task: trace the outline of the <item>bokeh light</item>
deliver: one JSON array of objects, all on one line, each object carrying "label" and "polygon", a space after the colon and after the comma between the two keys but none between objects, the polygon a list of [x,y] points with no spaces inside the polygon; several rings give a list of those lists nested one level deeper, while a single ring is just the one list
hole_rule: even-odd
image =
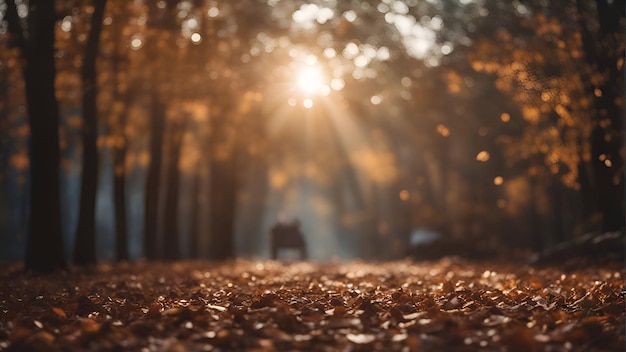
[{"label": "bokeh light", "polygon": [[481,150],[476,156],[476,160],[480,162],[485,162],[489,160],[490,158],[490,154],[488,151],[484,150]]}]

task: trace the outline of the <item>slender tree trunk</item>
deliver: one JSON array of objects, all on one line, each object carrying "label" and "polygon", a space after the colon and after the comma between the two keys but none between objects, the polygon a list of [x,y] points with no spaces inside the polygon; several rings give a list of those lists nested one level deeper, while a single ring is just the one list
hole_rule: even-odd
[{"label": "slender tree trunk", "polygon": [[[162,100],[161,95],[167,96],[165,92],[170,90],[166,83],[170,81],[173,73],[169,69],[162,72],[151,72],[152,76],[148,78],[152,86],[152,99],[150,111],[151,120],[150,135],[150,159],[147,171],[144,198],[144,215],[143,248],[145,258],[149,260],[159,259],[158,227],[160,222],[159,215],[159,204],[161,200],[161,171],[163,160],[163,147],[166,119],[166,104]],[[155,52],[159,50],[157,42],[163,39],[172,40],[172,35],[177,31],[176,10],[179,0],[164,0],[165,8],[161,8],[162,3],[150,2],[148,7],[149,17],[147,25],[154,30],[145,50],[149,52]]]},{"label": "slender tree trunk", "polygon": [[20,24],[15,3],[7,0],[7,19],[10,30],[21,48],[24,61],[23,71],[29,117],[30,133],[30,179],[31,183],[30,200],[30,217],[25,259],[25,268],[45,272],[66,268],[61,225],[60,196],[59,110],[54,87],[56,72],[54,58],[55,24],[56,18],[54,2],[46,0],[29,0],[28,34],[26,38]]},{"label": "slender tree trunk", "polygon": [[[131,101],[130,92],[126,91],[124,102],[124,110],[118,115],[118,121],[116,141],[113,152],[113,162],[114,168],[113,181],[114,195],[113,193],[115,220],[115,251],[117,261],[129,260],[127,223],[126,202],[126,177],[127,173],[126,166],[126,159],[128,147],[128,140],[126,136],[125,130],[127,118],[127,111]],[[121,99],[117,86],[114,91],[117,96],[117,100]]]},{"label": "slender tree trunk", "polygon": [[122,88],[118,79],[120,70],[124,70],[128,75],[128,65],[127,50],[124,45],[123,40],[123,27],[115,24],[112,37],[115,42],[112,61],[112,82],[113,100],[116,102],[123,102],[123,111],[117,111],[113,109],[116,119],[113,123],[113,130],[116,138],[113,149],[113,202],[115,218],[115,256],[117,261],[129,260],[126,200],[126,180],[127,174],[126,161],[128,146],[128,140],[126,136],[126,128],[128,111],[133,99],[133,95],[135,87],[128,87]]},{"label": "slender tree trunk", "polygon": [[211,162],[210,189],[210,224],[211,246],[212,259],[217,260],[225,260],[234,258],[234,226],[237,192],[237,187],[236,158],[234,154],[231,157],[224,160],[218,160],[214,157]]},{"label": "slender tree trunk", "polygon": [[253,156],[245,165],[252,168],[248,170],[255,173],[251,182],[251,186],[253,189],[252,197],[248,200],[248,209],[242,229],[243,234],[251,239],[246,239],[244,247],[242,249],[246,255],[258,255],[260,248],[263,248],[263,242],[267,241],[266,233],[263,227],[269,190],[268,169],[268,159],[264,156]]},{"label": "slender tree trunk", "polygon": [[96,263],[95,236],[95,211],[98,177],[98,157],[97,140],[98,136],[97,109],[97,81],[96,62],[103,17],[106,4],[106,0],[96,0],[94,12],[92,16],[91,27],[87,41],[82,69],[82,85],[83,96],[82,100],[83,114],[82,139],[83,145],[83,155],[81,189],[79,214],[74,247],[74,262],[78,265],[91,265]]},{"label": "slender tree trunk", "polygon": [[144,256],[149,260],[154,260],[158,258],[157,238],[158,216],[158,207],[160,188],[160,176],[162,161],[162,148],[166,115],[164,106],[161,102],[157,92],[153,91],[151,113],[152,118],[150,130],[151,137],[150,146],[150,160],[147,171],[144,197],[145,201],[144,206],[144,235],[143,240]]},{"label": "slender tree trunk", "polygon": [[200,244],[199,240],[200,236],[200,216],[201,194],[200,195],[201,174],[200,161],[198,161],[193,177],[191,193],[191,198],[189,234],[189,257],[193,259],[199,258],[200,254],[200,250],[199,248]]},{"label": "slender tree trunk", "polygon": [[116,146],[113,154],[114,170],[113,182],[114,192],[114,196],[115,228],[116,233],[115,237],[116,241],[115,250],[117,261],[129,260],[128,245],[127,224],[126,207],[125,194],[126,170],[125,166],[127,149],[126,143],[126,138],[122,137],[117,137],[122,139],[121,144],[123,145]]},{"label": "slender tree trunk", "polygon": [[530,222],[529,228],[530,232],[527,243],[534,251],[540,251],[544,249],[544,245],[542,237],[543,229],[543,222],[542,215],[538,213],[537,206],[537,200],[536,193],[538,188],[536,176],[530,176],[529,180],[530,186],[530,200],[528,209],[529,213],[528,217]]},{"label": "slender tree trunk", "polygon": [[228,112],[234,111],[233,101],[225,101],[225,108],[222,115],[214,117],[211,122],[212,135],[209,141],[210,158],[209,165],[210,169],[209,186],[209,231],[210,241],[209,258],[220,261],[234,258],[235,217],[237,201],[237,195],[239,184],[237,168],[240,149],[237,138],[229,129]]},{"label": "slender tree trunk", "polygon": [[[116,260],[121,261],[129,259],[128,246],[127,224],[126,203],[126,166],[127,144],[128,142],[125,134],[126,116],[127,112],[123,111],[119,116],[117,141],[116,141],[113,152],[113,160],[114,168],[113,181],[114,195],[113,193],[115,220],[115,250]],[[129,105],[128,91],[127,98],[124,106],[126,110]]]},{"label": "slender tree trunk", "polygon": [[[579,223],[582,227],[582,232],[584,233],[598,231],[599,224],[594,220],[594,215],[598,212],[597,201],[598,197],[596,190],[592,161],[585,160],[581,151],[579,155],[581,162],[579,166],[579,175],[581,202],[581,219]],[[582,141],[578,143],[583,146],[585,142]]]},{"label": "slender tree trunk", "polygon": [[178,220],[178,209],[180,174],[179,165],[185,121],[180,122],[176,122],[177,126],[173,126],[170,133],[169,164],[167,179],[167,187],[165,197],[165,205],[163,233],[164,233],[162,258],[166,260],[176,260],[180,259],[180,252]]},{"label": "slender tree trunk", "polygon": [[569,239],[567,234],[565,232],[564,221],[564,212],[565,210],[563,186],[559,180],[556,179],[551,181],[550,188],[552,208],[553,218],[552,216],[553,225],[553,229],[552,233],[553,237],[551,245],[562,242]]}]

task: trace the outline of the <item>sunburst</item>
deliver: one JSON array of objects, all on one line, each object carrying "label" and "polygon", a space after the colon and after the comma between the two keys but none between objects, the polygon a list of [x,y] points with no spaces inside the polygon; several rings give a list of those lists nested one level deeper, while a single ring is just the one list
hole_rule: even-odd
[{"label": "sunburst", "polygon": [[297,86],[299,90],[303,93],[307,95],[313,95],[319,93],[324,85],[324,82],[322,70],[317,66],[312,65],[308,65],[298,70],[297,78]]}]

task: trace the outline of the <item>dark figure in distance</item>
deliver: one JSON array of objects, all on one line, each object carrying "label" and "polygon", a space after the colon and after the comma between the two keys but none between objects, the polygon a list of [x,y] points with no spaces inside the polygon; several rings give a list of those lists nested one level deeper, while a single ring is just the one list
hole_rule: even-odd
[{"label": "dark figure in distance", "polygon": [[290,223],[278,223],[273,226],[270,231],[270,236],[271,258],[275,260],[278,256],[280,249],[295,249],[299,250],[301,260],[306,260],[308,256],[304,236],[300,228],[300,223],[297,219]]}]

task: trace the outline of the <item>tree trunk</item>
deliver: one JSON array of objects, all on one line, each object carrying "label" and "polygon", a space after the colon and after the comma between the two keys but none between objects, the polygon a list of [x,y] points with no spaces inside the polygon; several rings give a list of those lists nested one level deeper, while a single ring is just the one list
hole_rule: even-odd
[{"label": "tree trunk", "polygon": [[[114,193],[113,195],[115,219],[115,253],[117,261],[129,260],[126,203],[126,158],[128,146],[127,145],[128,142],[124,131],[126,123],[126,113],[125,111],[120,114],[118,122],[118,131],[117,140],[114,147],[113,154],[113,162],[114,166],[113,183]],[[127,110],[130,100],[127,96],[125,107]]]},{"label": "tree trunk", "polygon": [[210,224],[211,246],[211,258],[215,260],[225,260],[234,258],[234,225],[237,193],[236,164],[236,156],[232,156],[224,160],[217,160],[214,158],[211,163],[210,188]]},{"label": "tree trunk", "polygon": [[[124,109],[118,117],[117,134],[113,152],[113,164],[114,168],[113,181],[114,194],[113,194],[115,218],[115,250],[116,260],[121,261],[129,259],[126,202],[126,177],[127,173],[126,166],[126,159],[128,147],[128,140],[126,136],[125,130],[127,118],[127,111],[131,101],[130,92],[126,91],[124,102]],[[116,85],[115,90],[116,100],[120,100],[121,97]]]},{"label": "tree trunk", "polygon": [[198,161],[193,177],[191,193],[191,198],[189,234],[189,257],[192,259],[198,259],[200,255],[200,248],[199,250],[200,243],[199,238],[200,240],[200,215],[201,193],[200,195],[201,174],[200,161]]},{"label": "tree trunk", "polygon": [[56,72],[54,58],[55,24],[56,16],[53,2],[46,0],[29,0],[28,37],[24,37],[14,1],[7,1],[7,19],[9,23],[9,30],[16,36],[17,42],[21,47],[24,60],[23,70],[30,129],[30,178],[31,182],[30,201],[30,218],[25,257],[25,268],[45,272],[66,268],[61,227],[59,163],[60,159],[59,142],[59,111],[54,87]]},{"label": "tree trunk", "polygon": [[163,235],[164,233],[162,258],[166,260],[176,260],[180,259],[179,229],[178,226],[178,212],[179,188],[180,177],[179,164],[185,121],[180,122],[174,122],[178,125],[171,127],[169,153],[169,165],[167,177],[167,187],[165,197],[165,205]]},{"label": "tree trunk", "polygon": [[[123,102],[123,110],[119,112],[115,111],[117,119],[114,123],[113,129],[115,132],[115,141],[112,154],[113,160],[113,203],[115,218],[115,257],[117,261],[129,260],[128,241],[127,214],[126,205],[126,159],[128,147],[128,140],[126,136],[126,128],[128,111],[133,99],[132,94],[136,88],[132,87],[121,88],[118,79],[118,75],[122,69],[128,74],[127,57],[126,49],[123,43],[122,26],[114,26],[112,38],[116,43],[113,51],[112,66],[112,86],[114,102]],[[120,68],[121,62],[126,63],[125,67]]]},{"label": "tree trunk", "polygon": [[126,171],[125,165],[127,149],[126,142],[127,144],[126,138],[122,137],[117,137],[122,139],[121,145],[115,147],[113,154],[114,172],[113,181],[114,195],[115,229],[116,233],[115,237],[116,241],[115,249],[116,259],[118,261],[129,260],[128,246],[127,223],[126,208],[125,193]]},{"label": "tree trunk", "polygon": [[152,95],[152,100],[151,111],[152,121],[150,129],[151,138],[150,145],[150,160],[147,171],[144,197],[145,201],[144,206],[144,236],[143,240],[144,256],[149,260],[154,260],[158,258],[157,238],[158,216],[158,207],[160,188],[160,176],[162,161],[162,150],[165,122],[165,108],[160,99],[158,92],[154,91]]},{"label": "tree trunk", "polygon": [[566,209],[564,202],[564,194],[563,186],[558,179],[550,180],[550,187],[552,210],[552,218],[553,224],[552,229],[552,237],[553,235],[551,246],[571,239],[569,238],[571,234],[566,234],[564,224],[564,213]]},{"label": "tree trunk", "polygon": [[529,176],[530,196],[530,200],[528,210],[529,214],[528,219],[530,223],[529,229],[530,233],[526,242],[532,250],[538,252],[544,249],[543,235],[543,216],[538,211],[537,200],[538,182],[535,176]]},{"label": "tree trunk", "polygon": [[96,0],[94,12],[92,16],[91,27],[85,50],[85,54],[82,69],[82,87],[83,95],[82,99],[83,115],[82,137],[83,149],[82,175],[79,214],[74,247],[74,262],[78,265],[92,265],[96,263],[95,237],[95,211],[98,177],[98,157],[97,140],[98,136],[97,109],[97,81],[96,62],[106,0]]},{"label": "tree trunk", "polygon": [[[581,219],[577,225],[580,225],[582,233],[594,232],[599,230],[600,224],[595,219],[595,214],[599,211],[598,206],[598,196],[596,191],[595,193],[596,185],[593,169],[593,162],[590,160],[585,160],[582,152],[580,152],[579,157],[581,161],[579,165],[579,177],[581,201]],[[585,142],[581,141],[578,143],[583,146]]]}]

